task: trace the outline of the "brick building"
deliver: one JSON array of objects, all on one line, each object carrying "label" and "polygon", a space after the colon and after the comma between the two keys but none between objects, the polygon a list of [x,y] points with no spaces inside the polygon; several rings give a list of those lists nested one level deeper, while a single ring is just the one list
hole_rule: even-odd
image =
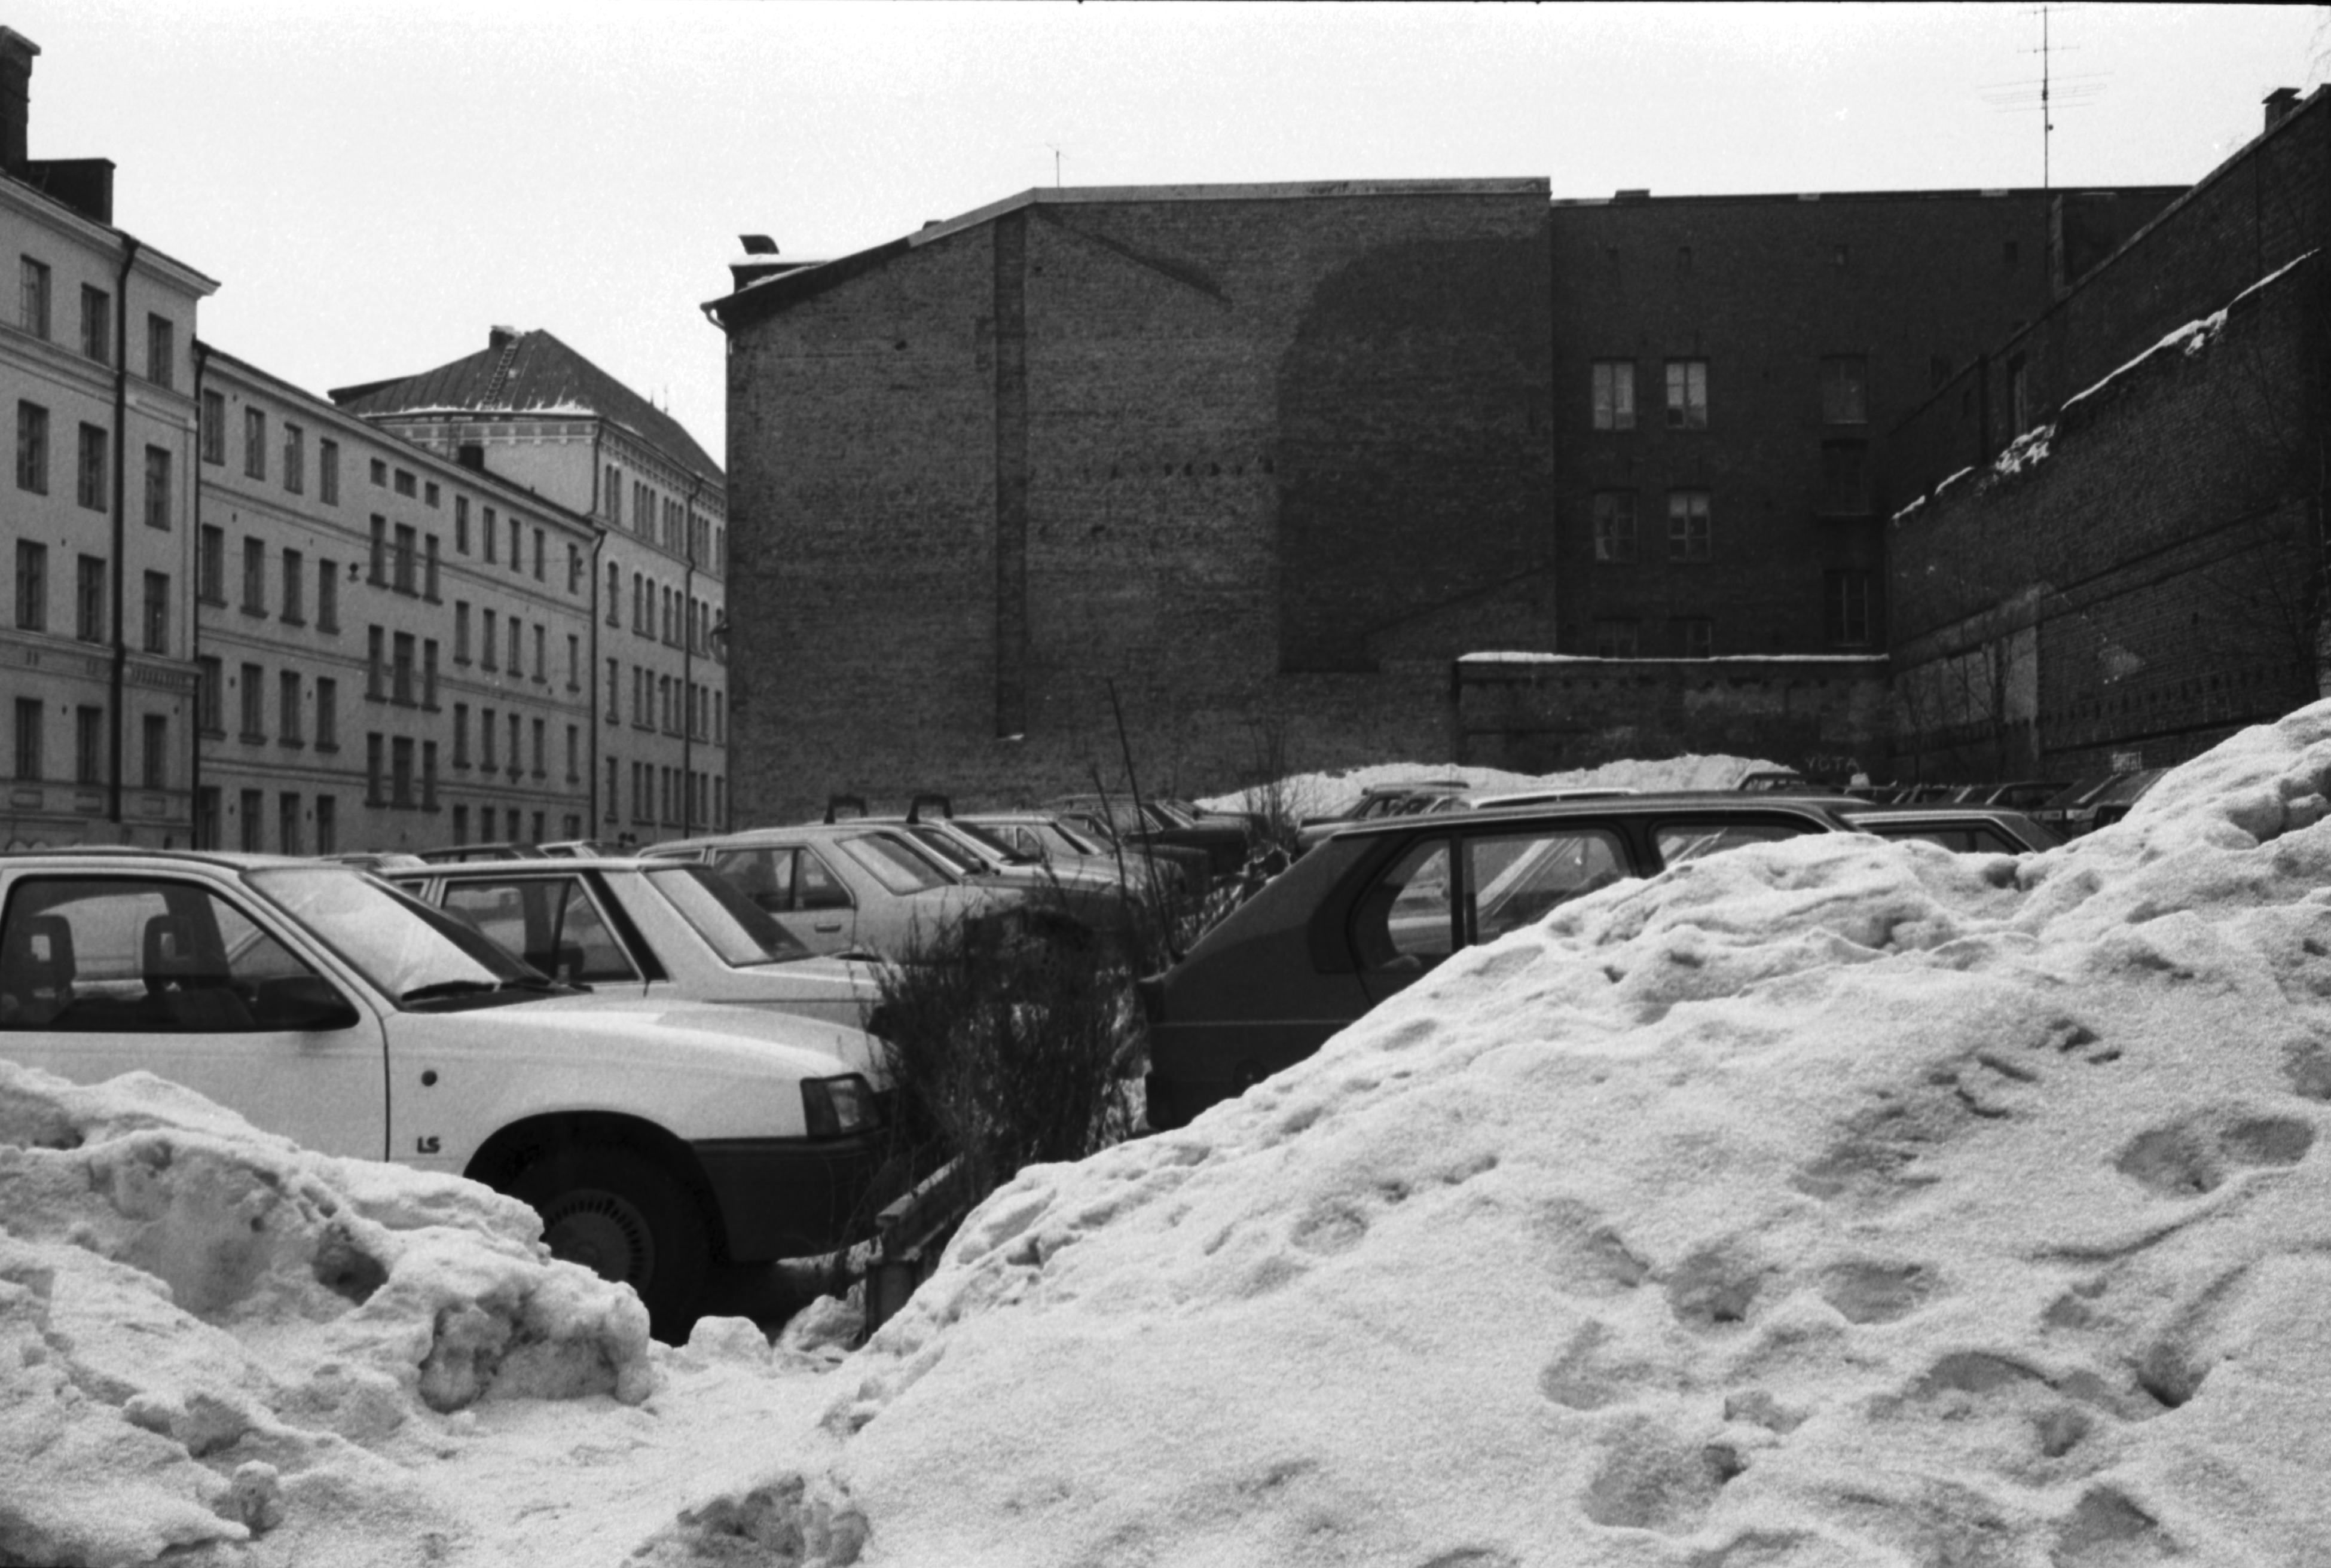
[{"label": "brick building", "polygon": [[[743,817],[797,814],[840,788],[893,797],[927,786],[986,798],[1039,795],[1120,773],[1111,685],[1150,784],[1218,788],[1273,765],[1325,766],[1404,755],[1574,765],[1622,747],[1741,745],[1709,691],[1753,681],[1782,711],[1837,716],[1766,736],[1799,759],[1882,743],[1883,519],[1892,498],[1880,432],[1988,343],[2041,313],[2069,280],[2179,193],[2174,186],[2060,195],[2031,190],[1550,202],[1542,180],[1034,191],[834,262],[738,262],[737,292],[709,306],[729,336],[730,451],[739,504],[736,691]],[[1498,649],[1614,660],[1627,681],[1467,717],[1453,661]],[[1613,724],[1638,677],[1659,684],[1658,724]],[[1533,689],[1602,675],[1534,669]],[[1846,660],[1806,687],[1810,657]]]},{"label": "brick building", "polygon": [[1889,527],[1894,599],[1893,670],[1897,765],[1936,775],[2033,774],[2063,777],[2184,760],[2245,724],[2277,717],[2323,689],[2326,244],[2331,234],[2331,101],[2320,90],[2302,105],[2289,90],[2269,98],[2265,129],[2023,328],[1977,356],[1902,422],[1892,439],[1907,506]]}]

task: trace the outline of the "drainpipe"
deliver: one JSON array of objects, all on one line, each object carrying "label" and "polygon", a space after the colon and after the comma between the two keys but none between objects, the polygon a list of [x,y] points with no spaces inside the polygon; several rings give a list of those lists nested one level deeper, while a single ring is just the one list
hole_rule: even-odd
[{"label": "drainpipe", "polygon": [[201,553],[200,536],[202,461],[201,457],[203,385],[210,350],[198,337],[191,345],[194,361],[195,441],[187,468],[190,526],[189,555],[192,568],[184,575],[188,609],[188,658],[196,670],[195,697],[188,722],[190,844],[196,849],[216,849],[197,841],[201,836],[200,811],[203,687],[199,660],[201,602],[199,578]]},{"label": "drainpipe", "polygon": [[602,453],[604,423],[595,423],[593,449],[591,515],[595,533],[592,554],[590,661],[585,688],[589,695],[589,777],[586,789],[586,823],[583,838],[595,838],[602,825],[597,807],[602,746],[601,719],[596,684],[600,658],[600,630],[602,612],[599,604],[601,556],[610,531],[601,518]]},{"label": "drainpipe", "polygon": [[683,634],[683,701],[682,840],[691,837],[693,796],[692,752],[694,709],[692,671],[695,612],[692,589],[694,567],[694,505],[703,485],[702,475],[693,475],[684,511],[683,556],[684,560],[683,608],[680,622]]},{"label": "drainpipe", "polygon": [[109,716],[109,818],[119,841],[123,822],[124,703],[126,695],[127,647],[123,626],[126,534],[125,461],[126,440],[128,283],[141,242],[135,237],[123,233],[124,251],[117,283],[114,383],[112,481],[111,661]]}]

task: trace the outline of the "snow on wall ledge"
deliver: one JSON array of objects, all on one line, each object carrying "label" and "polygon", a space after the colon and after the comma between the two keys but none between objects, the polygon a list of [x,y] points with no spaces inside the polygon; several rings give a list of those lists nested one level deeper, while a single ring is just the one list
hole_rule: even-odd
[{"label": "snow on wall ledge", "polygon": [[1599,893],[1445,965],[1297,1067],[1182,1130],[1023,1175],[970,1217],[937,1274],[855,1360],[817,1449],[664,1531],[642,1560],[707,1563],[847,1506],[862,1511],[869,1564],[1278,1562],[1831,1568],[1875,1563],[2287,1565],[2331,1559],[2331,1159],[2322,1139],[2331,1093],[2331,703],[2243,734],[2167,777],[2121,825],[2041,857],[1974,857],[1841,834],[1741,850]]},{"label": "snow on wall ledge", "polygon": [[271,1562],[422,1561],[425,1538],[459,1531],[404,1470],[369,1450],[409,1421],[434,1420],[487,1400],[605,1395],[635,1403],[652,1392],[646,1315],[634,1294],[546,1255],[533,1211],[466,1181],[300,1151],[192,1093],[140,1073],[88,1088],[0,1060],[0,1563],[139,1563],[267,1537]]}]

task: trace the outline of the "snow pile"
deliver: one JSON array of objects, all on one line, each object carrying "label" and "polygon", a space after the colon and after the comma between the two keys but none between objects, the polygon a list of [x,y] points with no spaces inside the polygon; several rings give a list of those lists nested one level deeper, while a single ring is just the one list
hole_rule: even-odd
[{"label": "snow pile", "polygon": [[455,1434],[492,1402],[598,1397],[636,1405],[654,1390],[645,1311],[633,1293],[546,1256],[532,1210],[461,1180],[303,1152],[195,1095],[141,1074],[88,1088],[0,1061],[0,1563],[109,1563],[259,1540],[265,1562],[404,1563],[442,1559],[462,1529],[458,1514],[384,1451],[402,1436]]},{"label": "snow pile", "polygon": [[1730,790],[1749,773],[1779,767],[1778,764],[1731,756],[1691,755],[1653,761],[1621,760],[1585,768],[1540,775],[1483,766],[1423,763],[1386,763],[1342,770],[1293,774],[1274,784],[1210,798],[1197,803],[1209,809],[1232,811],[1253,809],[1253,803],[1276,788],[1298,815],[1324,814],[1349,809],[1371,785],[1461,779],[1470,789],[1505,792],[1562,787],[1626,787],[1641,793],[1690,790]]},{"label": "snow pile", "polygon": [[968,1220],[938,1273],[849,1366],[817,1447],[688,1512],[642,1551],[652,1563],[753,1560],[951,1565],[1268,1562],[1836,1568],[1878,1563],[2103,1567],[2176,1560],[2226,1568],[2331,1562],[2331,1161],[2319,1136],[2331,1107],[2331,703],[2244,735],[2168,777],[2120,825],[2041,857],[1980,857],[1841,834],[1741,850],[1599,893],[1445,965],[1298,1066],[1184,1130],[1022,1175]]}]

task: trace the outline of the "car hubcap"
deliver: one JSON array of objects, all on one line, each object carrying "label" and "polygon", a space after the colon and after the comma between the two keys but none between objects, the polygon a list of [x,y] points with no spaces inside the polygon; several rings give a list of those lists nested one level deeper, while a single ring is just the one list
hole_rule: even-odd
[{"label": "car hubcap", "polygon": [[604,1278],[643,1288],[655,1271],[652,1235],[638,1209],[614,1193],[596,1191],[564,1194],[545,1212],[545,1240],[556,1258],[588,1268]]}]

